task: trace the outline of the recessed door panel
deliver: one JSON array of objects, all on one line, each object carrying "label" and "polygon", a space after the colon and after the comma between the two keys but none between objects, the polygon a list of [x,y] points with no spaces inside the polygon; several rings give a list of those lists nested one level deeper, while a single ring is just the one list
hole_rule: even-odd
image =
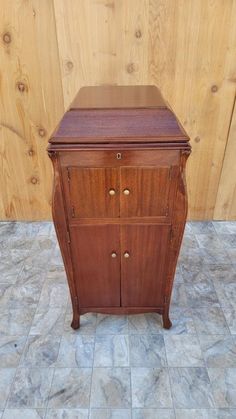
[{"label": "recessed door panel", "polygon": [[168,167],[121,167],[120,186],[120,195],[121,193],[120,210],[121,216],[126,217],[168,216],[170,211],[169,204],[170,206],[171,195],[173,192],[175,183],[173,179],[173,173],[176,168]]},{"label": "recessed door panel", "polygon": [[119,175],[118,169],[114,168],[95,168],[73,167],[68,167],[69,189],[69,195],[72,217],[79,218],[119,217],[119,195],[118,191],[119,187],[118,181]]},{"label": "recessed door panel", "polygon": [[71,228],[71,247],[73,255],[73,262],[76,286],[78,291],[79,303],[81,307],[112,307],[120,306],[120,227],[117,225],[84,225]]},{"label": "recessed door panel", "polygon": [[127,307],[153,307],[163,305],[163,283],[165,278],[166,260],[166,254],[168,247],[168,242],[170,227],[169,225],[133,224],[135,225],[125,225],[121,226],[121,305]]}]

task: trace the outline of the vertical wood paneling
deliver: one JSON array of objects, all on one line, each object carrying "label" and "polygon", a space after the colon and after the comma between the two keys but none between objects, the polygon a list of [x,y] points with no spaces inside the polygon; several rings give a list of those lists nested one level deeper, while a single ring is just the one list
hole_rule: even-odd
[{"label": "vertical wood paneling", "polygon": [[222,171],[219,186],[214,214],[214,219],[219,220],[236,220],[236,107],[234,104],[234,108],[231,125],[229,133],[228,141],[225,153]]},{"label": "vertical wood paneling", "polygon": [[148,0],[117,0],[81,0],[77,1],[71,0],[54,0],[58,42],[65,105],[67,108],[82,85],[121,84],[143,84],[148,82]]},{"label": "vertical wood paneling", "polygon": [[50,207],[52,170],[46,151],[48,137],[82,85],[117,84],[157,84],[191,137],[193,152],[187,166],[190,208],[189,217],[193,219],[231,219],[236,217],[236,197],[234,176],[235,164],[235,113],[230,127],[236,84],[236,0],[47,0],[10,0],[1,8],[0,25],[0,78],[0,194],[0,219],[46,219],[51,217]]},{"label": "vertical wood paneling", "polygon": [[189,217],[197,219],[211,219],[213,216],[218,186],[234,98],[235,86],[232,79],[236,72],[235,49],[236,30],[235,19],[235,1],[196,1],[150,0],[150,69],[152,81],[162,88],[163,93],[183,124],[192,141],[193,152],[187,166],[187,170],[189,197]]},{"label": "vertical wood paneling", "polygon": [[0,178],[1,202],[1,219],[45,219],[50,217],[51,186],[52,172],[51,165],[46,154],[47,140],[52,130],[63,112],[62,92],[54,18],[53,3],[38,0],[30,1],[17,0],[6,2],[1,10],[0,33],[1,31],[0,60],[4,64],[1,68],[1,121],[0,166],[3,174]]}]

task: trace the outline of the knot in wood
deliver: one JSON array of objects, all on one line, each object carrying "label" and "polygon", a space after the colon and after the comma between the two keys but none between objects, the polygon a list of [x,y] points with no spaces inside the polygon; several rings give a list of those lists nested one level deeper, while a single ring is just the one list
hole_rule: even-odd
[{"label": "knot in wood", "polygon": [[46,133],[45,129],[43,128],[39,128],[38,131],[39,136],[41,137],[45,137]]},{"label": "knot in wood", "polygon": [[23,92],[28,90],[27,85],[24,83],[20,81],[21,82],[17,82],[17,87],[19,91],[23,93]]},{"label": "knot in wood", "polygon": [[38,183],[38,179],[35,177],[31,177],[31,183],[35,185],[36,184]]},{"label": "knot in wood", "polygon": [[217,92],[218,90],[218,86],[216,85],[212,85],[211,90],[213,93]]},{"label": "knot in wood", "polygon": [[137,31],[136,29],[135,36],[137,38],[141,38],[142,37],[142,33],[140,29],[138,29]]},{"label": "knot in wood", "polygon": [[129,63],[127,66],[127,72],[130,74],[134,72],[135,70],[135,68],[134,63]]},{"label": "knot in wood", "polygon": [[72,70],[74,66],[73,62],[71,61],[67,61],[66,64],[66,66],[68,70]]},{"label": "knot in wood", "polygon": [[33,149],[29,149],[28,151],[28,155],[31,156],[33,156],[35,154]]},{"label": "knot in wood", "polygon": [[200,137],[198,136],[196,136],[194,140],[197,144],[198,143],[200,142]]},{"label": "knot in wood", "polygon": [[10,44],[11,40],[11,34],[8,32],[7,32],[3,34],[3,42],[6,44]]}]

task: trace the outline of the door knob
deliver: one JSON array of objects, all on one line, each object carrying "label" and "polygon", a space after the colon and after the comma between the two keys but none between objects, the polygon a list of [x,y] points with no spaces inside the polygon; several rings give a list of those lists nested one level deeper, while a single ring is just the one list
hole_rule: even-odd
[{"label": "door knob", "polygon": [[114,189],[110,189],[109,192],[109,193],[111,196],[115,195],[116,191]]},{"label": "door knob", "polygon": [[126,195],[129,195],[130,194],[130,190],[128,189],[124,189],[123,193]]},{"label": "door knob", "polygon": [[117,253],[116,252],[112,252],[111,255],[112,258],[116,258],[117,257]]},{"label": "door knob", "polygon": [[130,256],[131,255],[127,252],[125,252],[124,255],[125,258],[129,258]]}]

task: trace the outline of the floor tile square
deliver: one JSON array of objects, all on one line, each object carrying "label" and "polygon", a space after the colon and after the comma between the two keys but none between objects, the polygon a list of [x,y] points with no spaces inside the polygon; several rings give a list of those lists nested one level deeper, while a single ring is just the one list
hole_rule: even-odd
[{"label": "floor tile square", "polygon": [[61,339],[60,336],[52,335],[33,335],[28,337],[21,360],[20,366],[29,367],[50,367],[54,366],[57,359]]},{"label": "floor tile square", "polygon": [[192,310],[195,325],[196,329],[199,334],[230,334],[229,329],[224,316],[222,309],[218,306],[213,306],[208,308],[204,307],[197,309]]},{"label": "floor tile square", "polygon": [[172,408],[172,403],[171,392],[169,379],[168,370],[167,368],[132,368],[131,371],[132,399],[132,408]]},{"label": "floor tile square", "polygon": [[56,367],[93,367],[94,349],[94,344],[95,338],[91,335],[63,335],[61,341],[58,359],[56,363]]},{"label": "floor tile square", "polygon": [[47,404],[49,394],[53,375],[53,369],[39,368],[19,368],[16,373],[7,406],[9,408],[45,408]]},{"label": "floor tile square", "polygon": [[206,368],[198,367],[193,368],[170,368],[169,371],[170,375],[172,392],[174,405],[175,408],[197,408],[200,406],[203,408],[208,408],[215,407],[210,381],[207,372]]},{"label": "floor tile square", "polygon": [[199,338],[204,358],[207,367],[219,368],[232,367],[236,367],[236,336],[220,335],[199,335]]},{"label": "floor tile square", "polygon": [[54,375],[50,393],[48,407],[57,409],[62,408],[89,408],[89,402],[91,382],[92,370],[89,368],[57,368]]},{"label": "floor tile square", "polygon": [[165,347],[164,343],[164,339],[162,335],[130,335],[129,339],[130,343],[130,363],[132,367],[154,367],[158,368],[167,366]]},{"label": "floor tile square", "polygon": [[61,335],[63,331],[64,324],[65,318],[65,313],[64,309],[47,307],[42,307],[37,310],[34,317],[30,331],[30,335],[41,334],[52,334]]},{"label": "floor tile square", "polygon": [[131,408],[130,376],[130,369],[125,367],[123,368],[94,368],[93,373],[92,381],[91,402],[91,408]]},{"label": "floor tile square", "polygon": [[94,367],[125,367],[129,366],[129,342],[128,335],[97,335],[96,338],[95,346]]},{"label": "floor tile square", "polygon": [[164,335],[165,342],[168,365],[171,367],[200,367],[204,366],[204,362],[202,353],[200,345],[197,336],[189,334],[190,335]]}]

